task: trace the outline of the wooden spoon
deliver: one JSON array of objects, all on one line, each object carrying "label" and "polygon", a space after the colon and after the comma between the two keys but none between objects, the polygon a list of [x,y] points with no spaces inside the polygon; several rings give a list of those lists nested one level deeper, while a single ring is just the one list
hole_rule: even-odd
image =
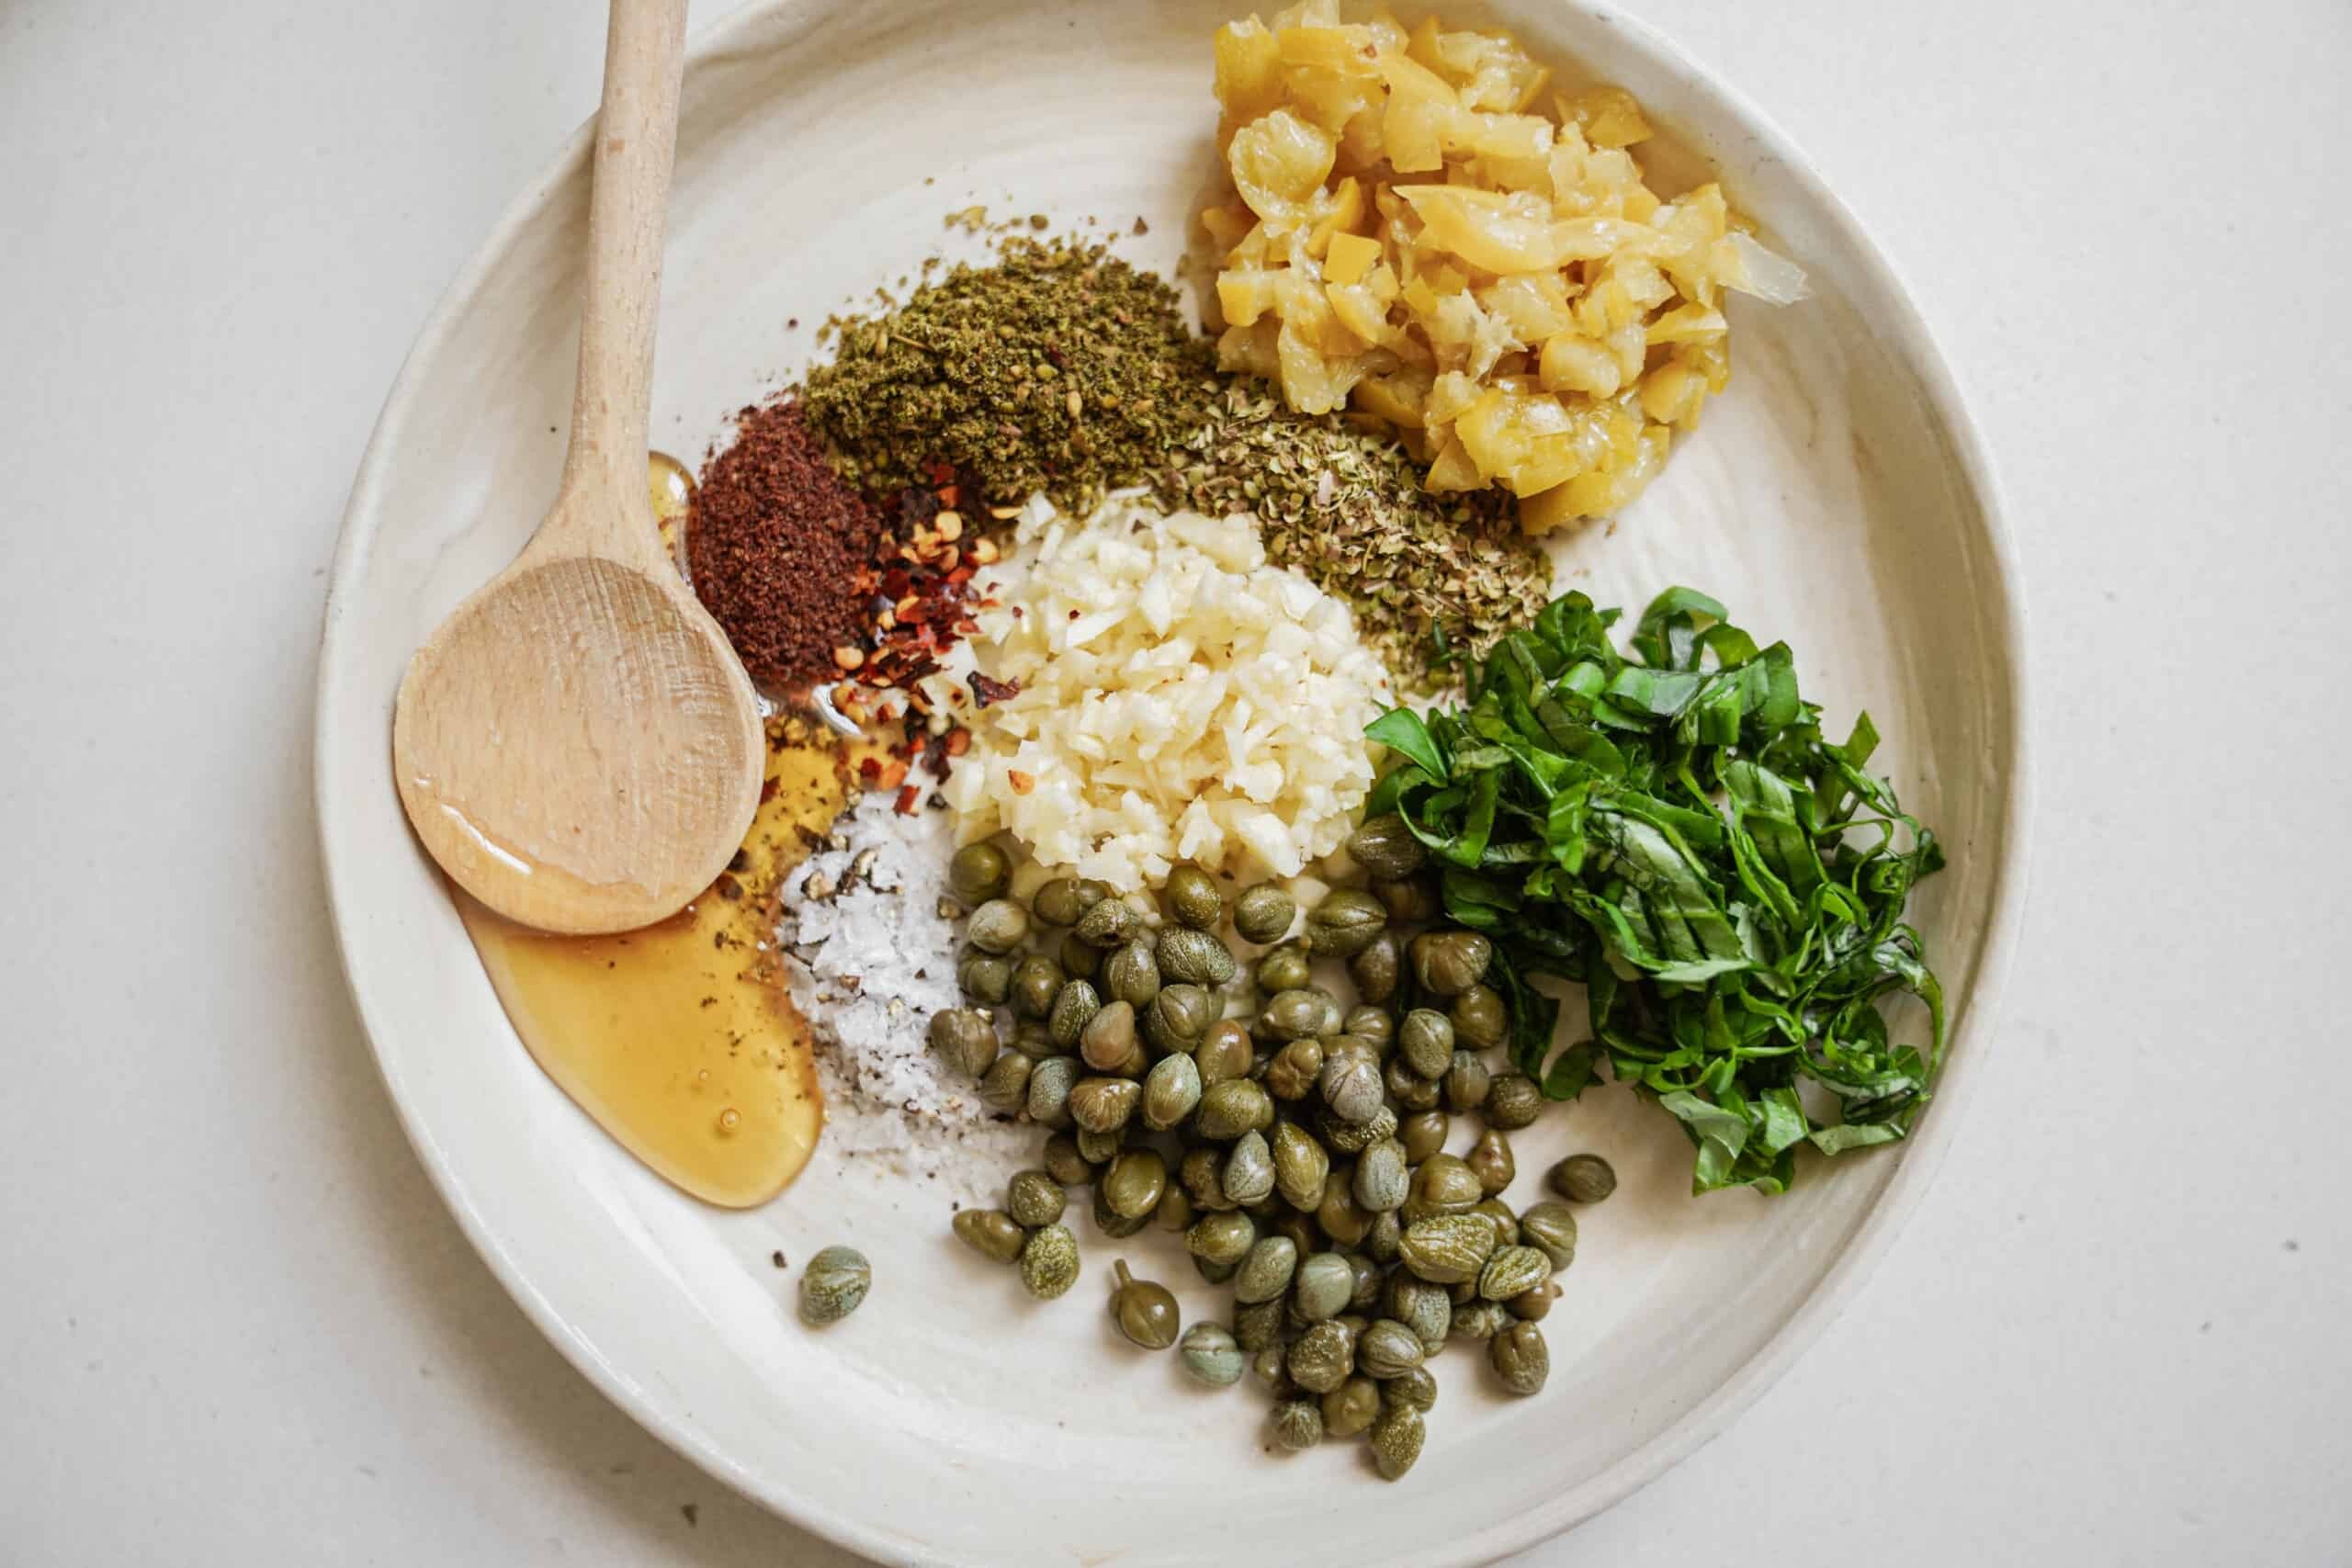
[{"label": "wooden spoon", "polygon": [[569,449],[557,501],[515,562],[457,609],[415,656],[399,692],[392,732],[397,786],[425,849],[467,892],[511,919],[552,931],[600,934],[646,925],[674,913],[718,875],[740,845],[758,803],[765,749],[757,695],[720,631],[677,575],[651,516],[646,465],[650,389],[667,196],[674,152],[687,0],[613,0],[594,155],[582,319]]}]

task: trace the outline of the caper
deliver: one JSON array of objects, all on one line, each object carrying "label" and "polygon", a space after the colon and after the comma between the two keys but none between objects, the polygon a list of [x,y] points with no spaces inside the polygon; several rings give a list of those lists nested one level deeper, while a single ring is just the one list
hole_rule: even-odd
[{"label": "caper", "polygon": [[1285,1364],[1286,1357],[1283,1347],[1278,1340],[1273,1344],[1264,1347],[1253,1354],[1250,1363],[1251,1371],[1268,1389],[1277,1404],[1295,1396],[1298,1392],[1288,1377]]},{"label": "caper", "polygon": [[1199,986],[1189,983],[1164,984],[1148,1008],[1140,1010],[1140,1020],[1146,1038],[1161,1052],[1193,1051],[1222,1010],[1219,999]]},{"label": "caper", "polygon": [[1435,1215],[1465,1212],[1483,1197],[1483,1189],[1475,1171],[1461,1157],[1441,1152],[1425,1158],[1414,1171],[1413,1189],[1405,1211],[1408,1224]]},{"label": "caper", "polygon": [[1408,1193],[1408,1177],[1405,1152],[1400,1143],[1387,1138],[1369,1146],[1359,1158],[1353,1171],[1353,1194],[1359,1206],[1374,1215],[1401,1208]]},{"label": "caper", "polygon": [[1005,1209],[1017,1223],[1028,1229],[1057,1222],[1063,1214],[1068,1196],[1062,1185],[1043,1169],[1025,1169],[1015,1173],[1008,1182]]},{"label": "caper", "polygon": [[1081,1129],[1100,1134],[1109,1134],[1124,1126],[1140,1100],[1140,1085],[1134,1079],[1121,1077],[1093,1077],[1080,1079],[1069,1091],[1069,1107],[1070,1115]]},{"label": "caper", "polygon": [[[1285,1303],[1280,1299],[1271,1299],[1264,1302],[1237,1304],[1234,1314],[1233,1331],[1240,1348],[1253,1355],[1279,1347],[1283,1335]],[[1238,1270],[1233,1279],[1238,1285],[1239,1275]]]},{"label": "caper", "polygon": [[1102,994],[1138,1010],[1148,1007],[1157,995],[1161,982],[1153,951],[1139,943],[1130,943],[1113,952],[1102,961]]},{"label": "caper", "polygon": [[1473,1052],[1456,1049],[1443,1080],[1444,1100],[1448,1110],[1457,1114],[1466,1113],[1483,1106],[1490,1091],[1490,1074],[1485,1063]]},{"label": "caper", "polygon": [[1476,932],[1458,930],[1425,932],[1412,940],[1408,951],[1416,978],[1423,990],[1439,997],[1454,998],[1481,983],[1491,963],[1493,950],[1489,939]]},{"label": "caper", "polygon": [[1351,1275],[1351,1291],[1347,1309],[1350,1313],[1361,1315],[1368,1313],[1379,1303],[1384,1287],[1385,1271],[1371,1259],[1358,1252],[1344,1251],[1337,1255],[1346,1260]]},{"label": "caper", "polygon": [[1261,1011],[1260,1021],[1266,1033],[1275,1040],[1284,1042],[1319,1037],[1324,1010],[1322,998],[1313,990],[1301,987],[1279,992],[1270,998]]},{"label": "caper", "polygon": [[1260,885],[1244,891],[1236,902],[1233,918],[1237,933],[1251,943],[1262,945],[1280,942],[1288,931],[1295,917],[1295,902],[1286,891],[1269,885]]},{"label": "caper", "polygon": [[1350,1376],[1338,1387],[1321,1395],[1320,1407],[1327,1435],[1343,1439],[1366,1432],[1381,1412],[1380,1384],[1361,1376]]},{"label": "caper", "polygon": [[1016,1021],[1010,1043],[1011,1048],[1036,1062],[1058,1054],[1052,1042],[1049,1032],[1042,1020],[1023,1018]]},{"label": "caper", "polygon": [[1269,1141],[1276,1188],[1285,1201],[1299,1210],[1311,1210],[1318,1203],[1329,1168],[1329,1155],[1316,1139],[1295,1123],[1286,1121],[1277,1123]]},{"label": "caper", "polygon": [[1382,880],[1409,876],[1428,863],[1428,852],[1401,815],[1393,812],[1365,819],[1348,839],[1346,847],[1351,857],[1372,876]]},{"label": "caper", "polygon": [[1165,1349],[1176,1342],[1181,1316],[1174,1294],[1157,1282],[1134,1279],[1125,1259],[1114,1263],[1114,1284],[1110,1302],[1111,1314],[1121,1334],[1136,1347],[1152,1350]]},{"label": "caper", "polygon": [[995,1061],[999,1047],[999,1035],[988,1013],[977,1010],[950,1009],[934,1015],[928,1028],[929,1047],[953,1070],[977,1078]]},{"label": "caper", "polygon": [[1080,1156],[1094,1167],[1105,1166],[1122,1151],[1125,1145],[1125,1131],[1123,1127],[1105,1132],[1080,1127],[1075,1131],[1075,1138]]},{"label": "caper", "polygon": [[1068,1132],[1056,1132],[1048,1136],[1045,1145],[1042,1163],[1047,1173],[1066,1187],[1085,1185],[1093,1179],[1093,1168],[1079,1153],[1075,1141]]},{"label": "caper", "polygon": [[1259,960],[1253,977],[1260,989],[1271,995],[1304,988],[1311,982],[1312,973],[1310,959],[1304,947],[1296,942],[1272,948]]},{"label": "caper", "polygon": [[1078,1279],[1080,1267],[1077,1239],[1066,1226],[1055,1223],[1031,1232],[1018,1259],[1023,1285],[1033,1296],[1042,1300],[1055,1299],[1067,1292]]},{"label": "caper", "polygon": [[1187,1192],[1179,1183],[1171,1180],[1167,1183],[1151,1214],[1151,1221],[1159,1229],[1177,1234],[1184,1233],[1194,1221],[1195,1211]]},{"label": "caper", "polygon": [[[1273,1211],[1270,1220],[1272,1234],[1286,1236],[1296,1246],[1302,1258],[1307,1256],[1324,1242],[1319,1230],[1308,1213],[1270,1202],[1264,1206]],[[1269,1224],[1269,1218],[1261,1215],[1261,1224]]]},{"label": "caper", "polygon": [[1456,1047],[1455,1030],[1445,1015],[1425,1007],[1408,1012],[1398,1031],[1398,1052],[1405,1062],[1422,1077],[1436,1078],[1447,1072],[1453,1061]]},{"label": "caper", "polygon": [[1547,1379],[1549,1368],[1548,1349],[1540,1328],[1532,1321],[1520,1321],[1501,1330],[1488,1341],[1487,1353],[1489,1364],[1505,1388],[1514,1394],[1525,1396],[1539,1393]]},{"label": "caper", "polygon": [[1453,1306],[1448,1338],[1476,1341],[1489,1340],[1515,1320],[1501,1303],[1474,1298],[1471,1302]]},{"label": "caper", "polygon": [[1244,1213],[1209,1213],[1195,1221],[1186,1235],[1186,1247],[1193,1256],[1213,1263],[1238,1264],[1246,1257],[1258,1238],[1256,1222]]},{"label": "caper", "polygon": [[1204,1146],[1188,1150],[1180,1162],[1179,1178],[1196,1208],[1213,1213],[1237,1207],[1224,1197],[1222,1183],[1223,1153],[1216,1148]]},{"label": "caper", "polygon": [[1196,864],[1185,863],[1173,866],[1161,890],[1161,908],[1169,919],[1183,926],[1203,931],[1213,931],[1223,919],[1224,901],[1214,877]]},{"label": "caper", "polygon": [[[1093,986],[1084,979],[1062,979],[1049,1005],[1046,1015],[1048,1035],[1057,1051],[1077,1050],[1081,1032],[1088,1021],[1102,1009],[1101,999]],[[1061,975],[1060,966],[1050,960],[1043,960],[1057,976]],[[1023,968],[1035,960],[1023,960]],[[1021,983],[1016,977],[1016,991]]]},{"label": "caper", "polygon": [[1114,1001],[1093,1010],[1080,1028],[1075,1043],[1080,1056],[1094,1071],[1118,1077],[1130,1077],[1141,1072],[1146,1055],[1136,1036],[1135,1010],[1125,1001]]},{"label": "caper", "polygon": [[1411,1327],[1393,1318],[1385,1317],[1373,1322],[1358,1339],[1355,1360],[1360,1371],[1377,1381],[1396,1377],[1420,1366],[1426,1355],[1419,1337]]},{"label": "caper", "polygon": [[1382,1072],[1382,1080],[1385,1093],[1405,1111],[1415,1112],[1434,1109],[1440,1103],[1440,1089],[1438,1081],[1417,1075],[1401,1055],[1390,1059]]},{"label": "caper", "polygon": [[1495,1230],[1498,1247],[1521,1246],[1521,1238],[1516,1216],[1510,1207],[1498,1198],[1487,1198],[1474,1206],[1468,1213],[1485,1217]]},{"label": "caper", "polygon": [[1163,979],[1217,988],[1233,979],[1238,968],[1231,952],[1209,931],[1180,928],[1164,931],[1155,956]]},{"label": "caper", "polygon": [[1516,1174],[1515,1159],[1508,1136],[1490,1128],[1478,1138],[1464,1161],[1476,1176],[1486,1197],[1496,1197],[1510,1186]]},{"label": "caper", "polygon": [[1250,1249],[1234,1281],[1235,1301],[1243,1304],[1279,1302],[1289,1289],[1297,1262],[1297,1247],[1289,1238],[1278,1235],[1261,1236]]},{"label": "caper", "polygon": [[1073,978],[1083,978],[1091,982],[1098,979],[1104,958],[1102,952],[1079,940],[1073,932],[1066,934],[1057,949],[1057,957],[1066,974]]},{"label": "caper", "polygon": [[1523,1321],[1535,1322],[1547,1317],[1553,1305],[1563,1292],[1555,1280],[1547,1279],[1543,1284],[1525,1292],[1503,1303],[1512,1315]]},{"label": "caper", "polygon": [[846,1246],[829,1246],[814,1255],[805,1269],[798,1286],[798,1314],[804,1322],[815,1327],[835,1323],[856,1310],[867,1295],[871,1282],[871,1268],[863,1254]]},{"label": "caper", "polygon": [[1394,921],[1417,925],[1438,919],[1443,912],[1441,894],[1434,878],[1422,874],[1403,879],[1376,881],[1372,889]]},{"label": "caper", "polygon": [[1487,1261],[1479,1276],[1478,1288],[1481,1298],[1498,1302],[1507,1301],[1544,1283],[1550,1277],[1551,1266],[1544,1252],[1531,1247],[1512,1245],[1500,1247]]},{"label": "caper", "polygon": [[[1318,1128],[1327,1147],[1335,1155],[1355,1156],[1382,1138],[1393,1136],[1396,1131],[1397,1120],[1394,1111],[1383,1103],[1367,1122],[1351,1122],[1332,1112],[1328,1105]],[[1330,1060],[1327,1052],[1326,1074],[1330,1071]]]},{"label": "caper", "polygon": [[1022,1225],[1003,1210],[965,1209],[955,1213],[950,1224],[955,1235],[976,1251],[1000,1264],[1011,1264],[1017,1258],[1027,1237]]},{"label": "caper", "polygon": [[1408,1404],[1387,1404],[1368,1430],[1368,1439],[1379,1475],[1393,1482],[1407,1473],[1419,1457],[1426,1437],[1421,1413]]},{"label": "caper", "polygon": [[974,909],[967,920],[966,932],[968,942],[989,953],[1006,955],[1021,946],[1029,934],[1031,925],[1030,913],[1015,901],[993,897]]},{"label": "caper", "polygon": [[1517,1073],[1507,1073],[1493,1077],[1482,1113],[1488,1126],[1506,1132],[1521,1130],[1532,1124],[1541,1113],[1544,1102],[1541,1090],[1529,1077]]},{"label": "caper", "polygon": [[1181,1124],[1196,1109],[1203,1092],[1200,1072],[1193,1057],[1182,1055],[1170,1055],[1155,1063],[1145,1078],[1141,1110],[1146,1127],[1163,1132]]},{"label": "caper", "polygon": [[1220,1020],[1212,1025],[1199,1045],[1192,1053],[1204,1089],[1226,1080],[1244,1077],[1251,1071],[1255,1053],[1246,1028],[1238,1020]]},{"label": "caper", "polygon": [[1204,1089],[1195,1118],[1195,1129],[1201,1137],[1216,1142],[1227,1142],[1271,1126],[1273,1119],[1273,1102],[1263,1086],[1247,1077],[1232,1077],[1219,1080]]},{"label": "caper", "polygon": [[1033,912],[1039,920],[1055,927],[1075,926],[1088,910],[1109,896],[1108,886],[1098,881],[1062,877],[1047,881],[1038,887],[1031,901]]},{"label": "caper", "polygon": [[1150,1217],[1168,1189],[1166,1158],[1156,1150],[1138,1148],[1123,1151],[1107,1168],[1099,1185],[1106,1206],[1121,1217],[1142,1220]]},{"label": "caper", "polygon": [[1308,1399],[1288,1399],[1275,1404],[1270,1416],[1270,1430],[1276,1447],[1287,1451],[1299,1451],[1315,1447],[1323,1439],[1324,1425],[1319,1404]]},{"label": "caper", "polygon": [[1343,1013],[1341,1035],[1363,1041],[1375,1055],[1385,1056],[1394,1043],[1396,1025],[1395,1016],[1385,1008],[1369,1005],[1360,1005]]},{"label": "caper", "polygon": [[1269,1061],[1263,1085],[1277,1100],[1298,1100],[1315,1088],[1324,1062],[1324,1048],[1318,1039],[1312,1037],[1287,1042]]},{"label": "caper", "polygon": [[1076,1057],[1056,1056],[1038,1062],[1032,1072],[1028,1087],[1027,1113],[1034,1123],[1051,1129],[1060,1129],[1070,1125],[1069,1100],[1083,1066]]},{"label": "caper", "polygon": [[1307,1255],[1298,1266],[1293,1282],[1293,1298],[1298,1315],[1306,1322],[1314,1323],[1336,1316],[1348,1307],[1354,1290],[1354,1274],[1346,1256],[1328,1251]]},{"label": "caper", "polygon": [[1369,1257],[1382,1263],[1393,1262],[1397,1257],[1401,1243],[1403,1224],[1396,1210],[1374,1214],[1361,1245]]},{"label": "caper", "polygon": [[1182,1368],[1196,1382],[1213,1388],[1229,1388],[1239,1381],[1246,1368],[1246,1358],[1230,1331],[1218,1324],[1202,1321],[1184,1330],[1177,1345]]},{"label": "caper", "polygon": [[1236,1138],[1227,1155],[1220,1173],[1220,1185],[1227,1201],[1238,1206],[1259,1202],[1272,1192],[1275,1183],[1275,1173],[1269,1145],[1261,1134],[1252,1129]]},{"label": "caper", "polygon": [[1389,1316],[1411,1328],[1422,1342],[1425,1355],[1436,1355],[1449,1333],[1453,1308],[1446,1288],[1419,1280],[1400,1269],[1389,1279],[1385,1305]]},{"label": "caper", "polygon": [[1031,953],[1021,958],[1013,967],[1010,1000],[1016,1018],[1047,1020],[1067,977],[1056,960],[1043,953]]},{"label": "caper", "polygon": [[1383,1408],[1408,1408],[1424,1415],[1433,1407],[1438,1396],[1438,1387],[1433,1375],[1425,1365],[1378,1385]]},{"label": "caper", "polygon": [[965,999],[984,1008],[998,1006],[1006,1002],[1011,993],[1012,965],[1001,956],[967,947],[958,964],[957,983]]},{"label": "caper", "polygon": [[1450,1119],[1444,1111],[1432,1110],[1415,1113],[1401,1120],[1398,1136],[1405,1147],[1408,1164],[1418,1166],[1442,1150],[1450,1134]]},{"label": "caper", "polygon": [[1352,1055],[1328,1057],[1318,1081],[1321,1094],[1332,1113],[1343,1122],[1360,1125],[1369,1122],[1383,1109],[1384,1090],[1380,1069],[1360,1056]]},{"label": "caper", "polygon": [[1561,1202],[1546,1201],[1535,1203],[1519,1216],[1522,1242],[1544,1252],[1555,1271],[1566,1269],[1574,1261],[1577,1235],[1577,1223],[1574,1212]]},{"label": "caper", "polygon": [[1323,1192],[1317,1208],[1317,1218],[1326,1235],[1340,1247],[1353,1247],[1362,1242],[1371,1224],[1371,1215],[1355,1202],[1352,1192],[1352,1171],[1334,1168],[1327,1178]]},{"label": "caper", "polygon": [[1509,1012],[1499,993],[1483,985],[1474,985],[1453,998],[1448,1016],[1457,1038],[1468,1048],[1481,1050],[1502,1046],[1509,1035]]},{"label": "caper", "polygon": [[1401,971],[1400,947],[1394,934],[1384,930],[1347,959],[1348,971],[1363,1001],[1373,1004],[1385,1003],[1396,993]]},{"label": "caper", "polygon": [[955,897],[967,908],[973,908],[1000,896],[1010,883],[1011,862],[1004,851],[994,844],[983,841],[968,844],[956,852],[949,863],[947,883]]},{"label": "caper", "polygon": [[1075,932],[1080,939],[1101,948],[1119,947],[1133,942],[1143,928],[1142,916],[1120,897],[1107,897],[1087,908],[1076,922]]},{"label": "caper", "polygon": [[1585,1204],[1598,1203],[1610,1196],[1616,1188],[1616,1175],[1608,1161],[1598,1156],[1585,1154],[1569,1156],[1554,1165],[1546,1174],[1546,1184],[1554,1191],[1574,1202]]},{"label": "caper", "polygon": [[1351,957],[1374,942],[1386,926],[1387,914],[1377,899],[1361,890],[1342,888],[1329,893],[1308,915],[1306,936],[1309,951],[1319,956]]},{"label": "caper", "polygon": [[1416,1277],[1442,1285],[1476,1279],[1498,1245],[1494,1228],[1482,1215],[1464,1214],[1439,1214],[1408,1225],[1402,1238],[1399,1259]]},{"label": "caper", "polygon": [[1142,1232],[1148,1220],[1148,1210],[1144,1214],[1132,1216],[1120,1213],[1110,1206],[1109,1190],[1105,1183],[1098,1182],[1094,1188],[1091,1208],[1091,1217],[1097,1230],[1105,1236],[1114,1239],[1125,1239]]},{"label": "caper", "polygon": [[1302,1388],[1318,1394],[1338,1388],[1354,1370],[1356,1342],[1354,1334],[1341,1323],[1327,1320],[1311,1323],[1289,1348],[1284,1368],[1293,1381]]},{"label": "caper", "polygon": [[1004,1115],[1015,1114],[1026,1106],[1028,1087],[1035,1065],[1034,1059],[1017,1051],[1006,1051],[981,1075],[978,1089],[980,1100],[992,1111]]}]

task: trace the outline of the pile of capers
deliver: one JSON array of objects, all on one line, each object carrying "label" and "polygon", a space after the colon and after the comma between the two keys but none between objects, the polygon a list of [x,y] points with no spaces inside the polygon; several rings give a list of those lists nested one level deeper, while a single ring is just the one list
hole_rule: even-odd
[{"label": "pile of capers", "polygon": [[[1506,999],[1487,982],[1493,949],[1477,931],[1433,926],[1442,910],[1424,848],[1393,815],[1363,824],[1347,844],[1372,886],[1333,890],[1303,915],[1282,887],[1256,885],[1228,901],[1215,877],[1192,863],[1174,867],[1159,895],[1159,923],[1097,882],[1057,877],[1014,899],[1010,859],[991,842],[966,846],[950,865],[950,888],[969,911],[956,976],[967,1005],[931,1020],[930,1045],[954,1069],[975,1077],[987,1105],[1048,1131],[1040,1168],[1012,1177],[1002,1208],[956,1213],[954,1233],[1046,1299],[1067,1292],[1079,1276],[1078,1247],[1061,1219],[1069,1188],[1089,1187],[1094,1227],[1118,1240],[1152,1226],[1182,1235],[1197,1272],[1233,1292],[1230,1323],[1182,1325],[1173,1293],[1118,1265],[1109,1308],[1121,1333],[1144,1349],[1178,1348],[1182,1367],[1201,1383],[1227,1387],[1250,1371],[1272,1396],[1270,1441],[1285,1450],[1363,1435],[1380,1474],[1395,1480],[1417,1460],[1437,1387],[1425,1364],[1453,1340],[1480,1340],[1500,1387],[1534,1394],[1549,1371],[1541,1327],[1576,1249],[1577,1216],[1550,1199],[1516,1213],[1499,1199],[1516,1173],[1510,1134],[1532,1124],[1547,1102],[1527,1076],[1489,1066],[1510,1032]],[[1582,1155],[1552,1172],[1553,1190],[1579,1202],[1607,1195],[1606,1163]],[[1357,998],[1351,1007],[1315,980],[1315,959],[1342,960]],[[1478,1117],[1483,1130],[1464,1156],[1444,1152],[1455,1118]],[[1242,961],[1218,934],[1227,924],[1257,953],[1241,987]]]}]

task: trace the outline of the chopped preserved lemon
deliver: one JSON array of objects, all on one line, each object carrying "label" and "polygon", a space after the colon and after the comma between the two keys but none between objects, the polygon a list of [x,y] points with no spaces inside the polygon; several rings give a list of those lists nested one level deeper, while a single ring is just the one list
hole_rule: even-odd
[{"label": "chopped preserved lemon", "polygon": [[1803,273],[1757,243],[1713,183],[1664,200],[1628,152],[1653,133],[1634,96],[1613,85],[1552,94],[1552,73],[1505,33],[1446,30],[1432,16],[1408,29],[1384,14],[1369,23],[1343,24],[1337,0],[1300,0],[1265,24],[1252,18],[1220,28],[1215,45],[1221,140],[1236,198],[1206,209],[1202,224],[1221,253],[1219,365],[1276,380],[1292,408],[1318,413],[1344,406],[1388,423],[1430,466],[1424,483],[1436,491],[1506,487],[1519,497],[1521,525],[1535,533],[1627,505],[1663,467],[1675,430],[1695,428],[1705,400],[1728,384],[1727,288],[1781,304],[1804,297]]},{"label": "chopped preserved lemon", "polygon": [[1359,284],[1382,257],[1381,245],[1375,240],[1354,233],[1336,233],[1330,240],[1324,267],[1326,279],[1336,285],[1350,286]]}]

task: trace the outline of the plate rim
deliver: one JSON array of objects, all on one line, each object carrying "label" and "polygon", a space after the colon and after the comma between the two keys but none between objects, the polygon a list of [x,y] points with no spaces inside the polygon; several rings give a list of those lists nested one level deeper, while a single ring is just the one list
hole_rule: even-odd
[{"label": "plate rim", "polygon": [[[1996,470],[1960,382],[1895,261],[1789,134],[1743,92],[1651,24],[1593,0],[1553,0],[1611,29],[1651,63],[1683,72],[1722,100],[1815,203],[1894,308],[1894,328],[1980,511],[1997,583],[2011,704],[2007,738],[2013,759],[2002,801],[2006,840],[1993,876],[1990,920],[1968,1018],[1951,1043],[1936,1089],[1937,1111],[1901,1149],[1901,1165],[1815,1287],[1745,1364],[1668,1427],[1574,1492],[1461,1537],[1427,1568],[1478,1564],[1532,1547],[1612,1507],[1702,1448],[1771,1387],[1843,1313],[1932,1187],[1983,1073],[2023,926],[2033,816],[2032,689],[2023,574]],[[327,822],[341,771],[330,743],[350,702],[373,700],[336,681],[352,617],[352,592],[376,546],[386,474],[423,375],[506,252],[558,189],[586,174],[595,121],[589,116],[512,200],[441,294],[401,364],[366,446],[340,525],[318,641],[312,742],[313,807],[328,911],[345,985],[401,1126],[434,1188],[482,1261],[541,1334],[608,1400],[687,1461],[777,1516],[878,1563],[949,1562],[804,1492],[753,1474],[602,1359],[517,1262],[435,1138],[413,1111],[396,1051],[388,1050],[341,907],[349,883]],[[824,0],[749,0],[689,39],[687,73],[744,46],[782,17]]]}]

